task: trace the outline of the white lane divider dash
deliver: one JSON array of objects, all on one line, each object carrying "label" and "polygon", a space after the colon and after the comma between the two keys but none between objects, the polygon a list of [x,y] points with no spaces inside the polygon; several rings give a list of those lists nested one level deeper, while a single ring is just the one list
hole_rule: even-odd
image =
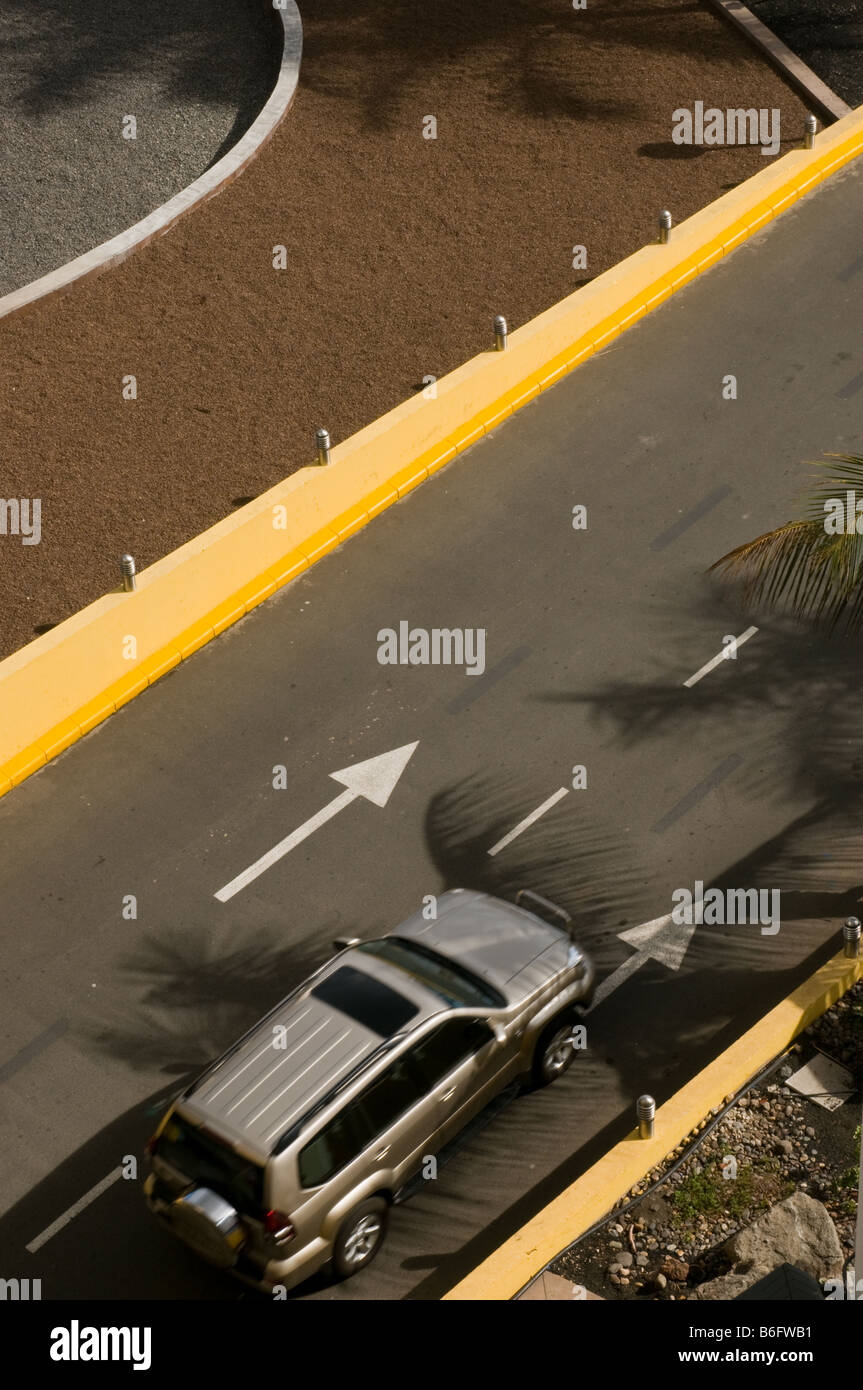
[{"label": "white lane divider dash", "polygon": [[122,1176],[123,1168],[118,1166],[89,1191],[39,1235],[25,1246],[28,1252],[34,1253],[110,1187]]},{"label": "white lane divider dash", "polygon": [[562,787],[514,827],[511,831],[487,851],[489,856],[495,856],[534,823],[566,795],[569,789],[566,787]]},{"label": "white lane divider dash", "polygon": [[754,626],[749,626],[742,635],[734,639],[734,643],[727,646],[683,683],[686,688],[691,687],[725,660],[733,658],[741,645],[758,632],[758,628]]}]

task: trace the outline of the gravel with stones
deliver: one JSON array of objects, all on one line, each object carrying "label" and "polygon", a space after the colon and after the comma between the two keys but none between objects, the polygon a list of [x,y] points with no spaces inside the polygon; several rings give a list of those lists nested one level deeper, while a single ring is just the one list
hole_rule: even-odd
[{"label": "gravel with stones", "polygon": [[[0,536],[0,656],[119,584],[118,557],[128,550],[142,569],[314,458],[314,429],[328,427],[334,445],[414,394],[426,374],[442,375],[490,346],[493,315],[503,312],[514,329],[655,238],[659,210],[668,207],[679,222],[770,163],[755,146],[682,147],[671,142],[674,109],[695,103],[781,108],[784,153],[800,141],[806,106],[742,35],[709,8],[683,0],[591,0],[585,10],[549,0],[303,0],[304,51],[297,97],[274,137],[236,181],[120,265],[0,323],[0,452],[3,498],[41,498],[41,544],[25,546],[16,535]],[[123,400],[122,379],[137,377],[137,400]],[[573,246],[587,247],[587,270],[573,268]],[[275,245],[287,246],[287,269],[273,269]],[[424,117],[437,118],[437,139],[423,139]]]},{"label": "gravel with stones", "polygon": [[[278,75],[283,29],[274,11],[256,0],[152,0],[128,5],[109,0],[4,0],[0,10],[0,70],[4,97],[0,106],[0,296],[27,284],[133,225],[197,178],[243,134],[265,103]],[[137,139],[122,139],[123,116],[137,117]]]},{"label": "gravel with stones", "polygon": [[[606,1299],[686,1300],[696,1286],[728,1270],[720,1246],[776,1202],[799,1190],[823,1203],[833,1219],[846,1256],[853,1256],[857,1199],[857,1169],[863,1083],[863,981],[859,983],[805,1033],[769,1077],[742,1097],[673,1172],[673,1162],[655,1170],[620,1203],[606,1226],[559,1257],[550,1269]],[[838,1110],[829,1111],[792,1091],[786,1084],[789,1076],[814,1055],[816,1048],[842,1063],[853,1075],[855,1091]],[[724,1179],[720,1165],[730,1154],[737,1162],[737,1179]],[[641,1193],[647,1194],[625,1209]]]}]

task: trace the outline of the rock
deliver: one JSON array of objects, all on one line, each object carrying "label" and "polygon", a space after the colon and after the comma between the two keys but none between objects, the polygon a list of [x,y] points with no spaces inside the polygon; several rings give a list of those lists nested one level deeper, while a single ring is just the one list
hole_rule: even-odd
[{"label": "rock", "polygon": [[659,1271],[668,1278],[676,1282],[681,1282],[685,1281],[689,1273],[689,1265],[684,1261],[669,1254],[664,1257]]},{"label": "rock", "polygon": [[745,1291],[763,1275],[763,1271],[755,1275],[748,1273],[729,1273],[709,1281],[699,1286],[693,1293],[693,1298],[706,1301],[733,1300]]},{"label": "rock", "polygon": [[667,1277],[660,1271],[655,1277],[654,1281],[657,1288],[661,1289],[665,1289],[667,1285]]},{"label": "rock", "polygon": [[649,1261],[648,1253],[642,1252],[636,1256],[636,1264],[640,1267],[646,1267]]},{"label": "rock", "polygon": [[[799,1191],[775,1206],[752,1225],[736,1233],[723,1247],[723,1254],[733,1263],[731,1274],[745,1276],[748,1286],[786,1262],[823,1282],[840,1274],[843,1266],[843,1253],[836,1230],[824,1205]],[[735,1294],[722,1293],[710,1296],[734,1298]]]},{"label": "rock", "polygon": [[634,1256],[628,1251],[624,1251],[619,1255],[617,1263],[622,1268],[628,1268],[632,1266],[634,1262]]},{"label": "rock", "polygon": [[623,1248],[622,1242],[614,1240],[609,1242],[609,1249],[613,1251],[621,1251]]},{"label": "rock", "polygon": [[776,1146],[776,1151],[786,1155],[791,1155],[793,1152],[793,1145],[791,1141],[787,1139],[780,1139]]}]

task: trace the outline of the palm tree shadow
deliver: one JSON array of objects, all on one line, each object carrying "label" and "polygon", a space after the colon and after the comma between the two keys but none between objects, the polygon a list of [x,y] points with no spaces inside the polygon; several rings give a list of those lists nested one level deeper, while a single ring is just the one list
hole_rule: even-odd
[{"label": "palm tree shadow", "polygon": [[179,1077],[199,1070],[322,964],[327,955],[310,937],[279,946],[277,932],[266,929],[242,939],[233,927],[230,941],[222,941],[210,926],[149,932],[118,966],[115,987],[106,991],[106,998],[77,1025],[76,1032],[84,1045],[122,1059],[135,1068]]},{"label": "palm tree shadow", "polygon": [[[647,739],[686,737],[687,731],[736,719],[747,748],[748,786],[753,795],[774,795],[779,790],[820,805],[820,815],[838,813],[846,806],[859,808],[863,790],[863,726],[857,692],[863,684],[863,647],[850,636],[825,634],[788,618],[741,614],[716,587],[706,585],[689,601],[682,623],[678,598],[659,599],[668,638],[657,658],[666,669],[657,679],[618,680],[581,690],[550,690],[532,696],[539,703],[583,705],[597,727],[607,726],[627,747]],[[683,685],[700,663],[731,647],[727,641],[753,622],[759,626],[756,634],[691,687]],[[784,716],[782,759],[777,759],[775,730],[759,730],[758,718],[767,712]]]},{"label": "palm tree shadow", "polygon": [[41,0],[36,23],[29,0],[6,0],[0,54],[5,70],[15,75],[15,105],[31,119],[91,101],[106,84],[114,84],[121,74],[156,74],[166,101],[179,100],[185,105],[224,103],[228,93],[237,102],[237,113],[229,141],[234,144],[259,114],[277,80],[281,57],[283,28],[274,9],[251,0],[223,0],[215,7],[207,0],[175,0],[174,4],[117,5],[114,0],[83,0],[71,7],[66,0]]}]

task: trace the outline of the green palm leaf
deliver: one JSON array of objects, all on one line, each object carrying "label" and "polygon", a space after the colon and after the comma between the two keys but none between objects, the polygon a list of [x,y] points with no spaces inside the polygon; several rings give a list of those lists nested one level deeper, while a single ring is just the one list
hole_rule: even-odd
[{"label": "green palm leaf", "polygon": [[[709,568],[720,573],[724,579],[742,584],[745,603],[785,611],[797,617],[824,622],[831,630],[841,623],[846,629],[857,630],[863,623],[863,535],[842,531],[833,535],[840,506],[844,511],[847,493],[853,493],[852,518],[856,496],[863,502],[863,457],[852,455],[829,455],[811,465],[821,471],[801,499],[802,520],[791,521],[732,550]],[[858,522],[863,528],[863,513]]]}]

